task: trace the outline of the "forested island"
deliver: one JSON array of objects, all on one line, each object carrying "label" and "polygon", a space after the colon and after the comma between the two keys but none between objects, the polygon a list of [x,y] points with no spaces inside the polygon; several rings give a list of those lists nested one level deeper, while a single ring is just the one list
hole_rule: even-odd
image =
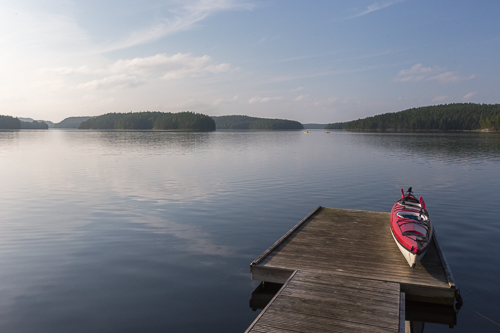
[{"label": "forested island", "polygon": [[326,129],[364,130],[387,131],[423,131],[438,130],[442,131],[455,130],[461,131],[482,130],[491,130],[498,131],[500,128],[500,104],[484,104],[462,103],[456,103],[454,104],[449,104],[414,108],[393,113],[387,113],[343,123],[334,123],[326,125]]},{"label": "forested island", "polygon": [[86,120],[79,125],[78,129],[113,129],[136,130],[172,130],[195,131],[213,131],[216,129],[214,120],[209,116],[192,112],[169,113],[159,112],[155,112],[145,111],[147,112],[113,113],[109,113]]},{"label": "forested island", "polygon": [[227,116],[217,116],[211,117],[214,119],[217,129],[241,129],[264,130],[291,130],[304,129],[303,125],[299,122],[290,120],[278,119],[272,119],[252,117],[241,115],[231,115]]},{"label": "forested island", "polygon": [[[455,103],[440,105],[419,107],[392,113],[387,113],[347,122],[330,123],[325,126],[321,124],[306,124],[307,128],[316,128],[370,131],[473,131],[481,130],[500,131],[500,104]],[[300,122],[283,119],[260,118],[241,115],[217,116],[212,117],[202,114],[191,112],[184,112],[176,113],[153,111],[144,112],[110,113],[95,117],[69,117],[53,126],[57,128],[151,130],[211,131],[218,129],[249,130],[300,130],[306,128]],[[34,121],[30,118],[17,118],[10,116],[0,116],[0,129],[49,129],[48,123],[42,121]]]},{"label": "forested island", "polygon": [[11,116],[4,116],[0,115],[0,129],[49,129],[48,125],[44,122],[38,121],[25,122]]}]

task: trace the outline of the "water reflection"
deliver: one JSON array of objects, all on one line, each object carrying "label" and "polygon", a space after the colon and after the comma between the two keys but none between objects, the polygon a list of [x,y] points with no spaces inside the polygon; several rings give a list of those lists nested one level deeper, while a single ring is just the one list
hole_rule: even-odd
[{"label": "water reflection", "polygon": [[158,152],[170,154],[173,153],[180,153],[199,152],[208,149],[224,147],[229,150],[238,150],[272,145],[287,146],[291,143],[300,139],[296,131],[279,132],[261,131],[228,131],[204,132],[151,131],[103,130],[102,131],[74,130],[51,130],[54,131],[59,131],[60,135],[68,143],[77,145],[82,144],[86,145],[93,144],[116,151],[136,152],[139,151]]},{"label": "water reflection", "polygon": [[[245,302],[257,283],[249,280],[247,264],[317,205],[332,207],[382,211],[390,209],[400,186],[414,186],[426,198],[454,275],[467,300],[467,307],[461,310],[457,331],[493,331],[498,328],[470,308],[498,323],[498,299],[499,206],[494,204],[498,198],[498,135],[464,134],[380,134],[312,131],[307,136],[300,132],[219,131],[211,133],[196,133],[52,130],[0,132],[0,174],[2,213],[0,220],[0,296],[0,332],[99,332],[120,331],[243,332],[256,316]],[[433,324],[425,324],[426,332],[442,332],[448,328],[433,330]]]},{"label": "water reflection", "polygon": [[482,163],[486,161],[492,161],[496,162],[500,161],[500,135],[492,133],[393,133],[389,134],[385,133],[356,133],[349,135],[353,135],[358,143],[380,151],[382,153],[397,157],[405,158],[409,157],[414,158],[431,159],[448,163],[466,162],[471,163]]}]

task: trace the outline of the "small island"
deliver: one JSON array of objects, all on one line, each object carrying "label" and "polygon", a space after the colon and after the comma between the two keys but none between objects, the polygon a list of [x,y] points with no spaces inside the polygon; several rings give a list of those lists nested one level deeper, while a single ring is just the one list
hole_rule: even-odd
[{"label": "small island", "polygon": [[10,116],[6,116],[0,115],[0,129],[48,129],[49,127],[45,122],[41,121],[28,121],[26,122],[14,117]]},{"label": "small island", "polygon": [[216,128],[214,120],[209,116],[192,112],[170,113],[145,111],[147,112],[113,113],[109,113],[86,120],[79,125],[78,129],[111,129],[134,130],[169,130],[192,131],[215,131]]},{"label": "small island", "polygon": [[496,131],[500,130],[500,104],[453,103],[441,105],[421,107],[409,109],[393,113],[388,113],[342,123],[334,123],[326,125],[326,129],[362,130],[375,131],[477,131],[481,130],[488,131]]},{"label": "small island", "polygon": [[228,116],[217,116],[211,117],[214,119],[217,129],[233,129],[242,130],[242,129],[249,130],[247,129],[256,130],[300,130],[305,127],[299,122],[290,120],[280,119],[274,119],[251,117],[243,115],[230,115]]}]

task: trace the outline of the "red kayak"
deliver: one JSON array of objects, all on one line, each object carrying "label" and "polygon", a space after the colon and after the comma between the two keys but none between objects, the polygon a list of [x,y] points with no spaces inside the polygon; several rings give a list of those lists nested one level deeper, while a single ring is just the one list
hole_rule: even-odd
[{"label": "red kayak", "polygon": [[410,266],[413,269],[425,254],[433,235],[433,229],[428,212],[422,197],[418,200],[412,195],[412,187],[410,187],[406,193],[401,189],[402,198],[397,201],[392,208],[390,221],[391,225],[391,232],[394,239],[400,250]]}]

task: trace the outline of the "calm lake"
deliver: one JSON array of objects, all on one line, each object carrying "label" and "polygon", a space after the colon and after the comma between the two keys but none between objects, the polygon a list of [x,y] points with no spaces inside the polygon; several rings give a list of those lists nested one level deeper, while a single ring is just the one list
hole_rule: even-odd
[{"label": "calm lake", "polygon": [[0,332],[243,332],[259,313],[249,308],[249,298],[259,282],[250,280],[249,263],[317,206],[379,211],[389,211],[400,195],[400,188],[412,186],[416,195],[424,197],[444,252],[464,300],[464,305],[458,314],[457,325],[451,330],[445,325],[425,324],[425,332],[500,332],[500,135],[473,133],[396,134],[332,132],[326,135],[323,130],[274,132],[242,131],[219,131],[211,133],[188,133],[145,131],[88,131],[51,129],[35,131],[0,131]]}]

